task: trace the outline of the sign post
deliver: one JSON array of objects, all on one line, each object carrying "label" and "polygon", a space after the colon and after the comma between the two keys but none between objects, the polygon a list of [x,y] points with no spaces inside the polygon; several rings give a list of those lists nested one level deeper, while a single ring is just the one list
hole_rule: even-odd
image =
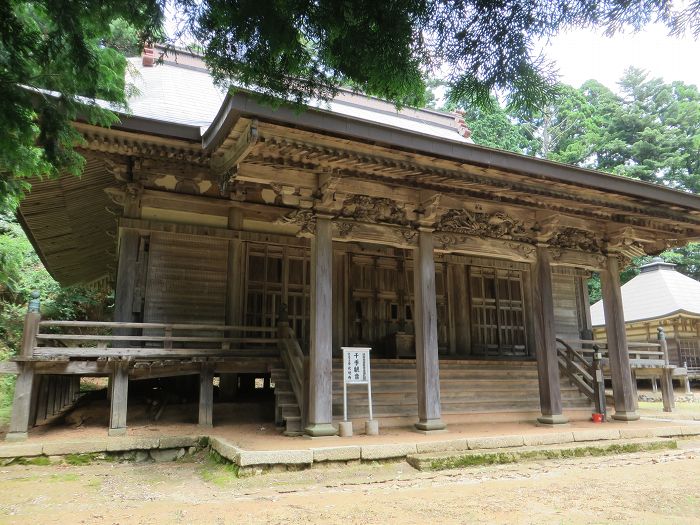
[{"label": "sign post", "polygon": [[363,347],[342,347],[343,355],[343,393],[344,409],[343,420],[345,424],[343,427],[345,429],[342,435],[352,435],[352,427],[348,424],[347,405],[347,389],[348,385],[357,384],[367,384],[369,408],[369,420],[366,425],[366,430],[368,434],[378,434],[378,426],[373,419],[370,362],[370,354],[371,348]]}]

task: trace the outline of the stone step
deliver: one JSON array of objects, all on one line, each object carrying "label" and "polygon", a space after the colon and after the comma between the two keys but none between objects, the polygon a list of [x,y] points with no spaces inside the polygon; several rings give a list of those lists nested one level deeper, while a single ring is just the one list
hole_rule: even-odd
[{"label": "stone step", "polygon": [[503,448],[484,449],[414,454],[408,455],[406,459],[411,466],[422,471],[433,471],[510,463],[522,461],[537,461],[574,458],[589,456],[600,456],[658,450],[677,449],[677,441],[670,439],[657,438],[655,439],[637,439],[625,440],[619,443],[612,443],[608,441],[593,441],[582,443],[569,443],[556,445],[518,446]]},{"label": "stone step", "polygon": [[284,435],[289,436],[298,436],[303,434],[303,430],[300,416],[290,416],[285,419],[285,428]]},{"label": "stone step", "polygon": [[[446,402],[469,402],[485,400],[489,400],[493,401],[500,400],[539,399],[539,393],[536,389],[522,392],[515,393],[511,391],[466,392],[445,392],[441,391],[441,401]],[[373,390],[372,397],[374,404],[413,403],[417,403],[417,392],[375,393]],[[366,403],[368,397],[366,392],[348,392],[348,403]],[[582,397],[577,390],[570,391],[562,391],[562,400],[576,400]],[[334,396],[334,401],[341,402],[343,398],[342,392]]]}]

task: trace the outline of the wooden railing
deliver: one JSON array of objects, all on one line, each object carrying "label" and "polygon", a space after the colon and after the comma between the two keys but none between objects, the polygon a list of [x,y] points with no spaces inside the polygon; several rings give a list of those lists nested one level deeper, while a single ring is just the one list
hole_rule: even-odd
[{"label": "wooden railing", "polygon": [[28,326],[25,335],[26,353],[24,357],[53,359],[62,358],[80,358],[123,357],[134,358],[201,357],[238,357],[247,356],[264,357],[277,355],[276,328],[225,325],[73,321],[49,321],[37,319],[34,326]]},{"label": "wooden railing", "polygon": [[[603,368],[609,366],[608,342],[587,339],[565,340],[557,338],[557,342],[565,348],[557,348],[560,368],[582,393],[594,401],[600,413],[604,413],[605,401]],[[658,327],[658,343],[632,342],[627,342],[627,350],[632,371],[636,369],[658,369],[661,377],[664,411],[671,412],[675,405],[672,381],[672,370],[677,367],[670,364],[666,339],[663,327]]]},{"label": "wooden railing", "polygon": [[[590,349],[585,348],[574,349],[569,342],[557,337],[557,341],[563,348],[557,348],[558,357],[560,369],[579,390],[595,404],[597,413],[606,414],[604,379],[602,371],[602,355],[598,346],[594,344]],[[589,349],[592,352],[588,358]]]},{"label": "wooden railing", "polygon": [[304,354],[293,330],[285,320],[281,320],[278,325],[278,346],[280,351],[280,355],[288,374],[292,389],[296,398],[300,411],[301,415],[302,429],[306,424],[306,410],[308,406],[309,391],[308,390],[309,358]]}]

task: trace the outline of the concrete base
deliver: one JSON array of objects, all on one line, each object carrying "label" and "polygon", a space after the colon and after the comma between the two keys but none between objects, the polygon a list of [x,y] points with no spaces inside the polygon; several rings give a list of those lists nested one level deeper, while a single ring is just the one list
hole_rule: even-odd
[{"label": "concrete base", "polygon": [[203,429],[211,429],[213,428],[213,424],[210,424],[198,423],[198,428]]},{"label": "concrete base", "polygon": [[328,423],[326,424],[311,424],[307,426],[304,430],[306,434],[312,437],[324,437],[333,436],[337,435],[337,430],[332,424]]},{"label": "concrete base", "polygon": [[543,415],[537,418],[538,426],[551,426],[567,424],[569,422],[568,418],[560,414],[556,414],[552,415]]},{"label": "concrete base", "polygon": [[127,428],[123,427],[125,428],[109,428],[108,431],[108,436],[112,437],[116,437],[125,436],[127,433]]},{"label": "concrete base", "polygon": [[374,436],[379,434],[379,421],[377,420],[369,420],[365,422],[365,434]]},{"label": "concrete base", "polygon": [[640,416],[636,412],[632,411],[628,412],[617,411],[613,414],[612,419],[616,421],[627,422],[632,421],[636,421],[640,419]]},{"label": "concrete base", "polygon": [[446,424],[440,419],[432,419],[430,420],[422,420],[414,425],[417,430],[422,431],[428,432],[446,430]]},{"label": "concrete base", "polygon": [[5,441],[10,442],[19,442],[27,440],[28,436],[28,432],[10,432],[5,436]]},{"label": "concrete base", "polygon": [[338,433],[339,437],[352,437],[353,433],[353,427],[352,422],[347,421],[339,422]]}]

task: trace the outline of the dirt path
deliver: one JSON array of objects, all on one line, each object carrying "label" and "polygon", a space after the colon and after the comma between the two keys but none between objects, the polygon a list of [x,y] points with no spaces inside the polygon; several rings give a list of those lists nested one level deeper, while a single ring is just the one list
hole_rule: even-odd
[{"label": "dirt path", "polygon": [[110,524],[195,523],[227,524],[240,523],[431,523],[700,523],[700,442],[684,442],[682,450],[608,457],[529,463],[435,473],[418,473],[405,463],[319,468],[298,472],[274,473],[254,478],[237,479],[229,468],[214,464],[203,456],[175,463],[143,464],[95,463],[88,466],[10,466],[0,470],[0,523],[106,523]]}]

